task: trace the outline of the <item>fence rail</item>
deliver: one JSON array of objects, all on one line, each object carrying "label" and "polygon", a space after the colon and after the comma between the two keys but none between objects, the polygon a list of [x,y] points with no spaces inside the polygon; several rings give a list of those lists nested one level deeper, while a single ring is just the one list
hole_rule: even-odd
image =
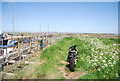
[{"label": "fence rail", "polygon": [[[35,41],[31,40],[35,38],[35,37],[26,37],[19,39],[21,38],[16,38],[17,42],[18,40],[18,45],[14,47],[14,50],[10,53],[6,54],[6,56],[5,57],[1,56],[0,57],[0,71],[4,70],[3,69],[3,67],[6,63],[8,66],[8,63],[12,63],[10,62],[15,63],[17,58],[17,60],[21,60],[25,58],[31,56],[29,55],[39,56],[37,55],[38,51],[43,50],[39,47],[42,46],[40,44],[40,40],[43,40],[43,49],[49,46],[56,41],[64,37],[57,36],[59,37],[55,36],[50,36],[44,37],[46,36],[41,36],[41,39],[39,36]],[[30,42],[25,43],[21,42],[21,40],[28,39],[29,38]],[[7,48],[6,49],[7,51]]]}]

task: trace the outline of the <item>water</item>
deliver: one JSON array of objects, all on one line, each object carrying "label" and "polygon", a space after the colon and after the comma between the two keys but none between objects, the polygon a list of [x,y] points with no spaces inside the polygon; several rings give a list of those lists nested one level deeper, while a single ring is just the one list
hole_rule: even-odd
[{"label": "water", "polygon": [[101,35],[104,36],[119,36],[116,34],[107,34],[105,35]]}]

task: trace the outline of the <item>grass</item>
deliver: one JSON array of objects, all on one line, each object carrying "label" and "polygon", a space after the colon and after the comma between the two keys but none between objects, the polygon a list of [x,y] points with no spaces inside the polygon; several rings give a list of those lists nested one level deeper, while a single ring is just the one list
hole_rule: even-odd
[{"label": "grass", "polygon": [[[17,74],[14,78],[20,79],[21,78],[34,79],[38,78],[43,79],[65,79],[62,72],[61,71],[60,67],[64,67],[67,65],[60,62],[62,61],[66,61],[67,57],[68,48],[73,45],[78,45],[77,50],[78,48],[79,54],[78,61],[75,69],[77,73],[78,72],[88,72],[87,74],[79,78],[80,79],[113,79],[118,78],[118,62],[118,46],[115,44],[118,44],[119,40],[118,39],[102,38],[91,38],[87,37],[77,38],[71,37],[67,37],[60,40],[58,41],[49,47],[43,50],[41,54],[39,54],[39,58],[35,58],[38,59],[35,61],[44,61],[44,63],[39,65],[40,64],[27,65],[29,66],[22,70],[17,72]],[[92,69],[99,66],[99,69],[98,69],[94,71],[89,71]],[[85,69],[81,71],[80,71],[79,68]],[[110,63],[112,64],[107,64]],[[102,67],[103,66],[105,67]]]}]

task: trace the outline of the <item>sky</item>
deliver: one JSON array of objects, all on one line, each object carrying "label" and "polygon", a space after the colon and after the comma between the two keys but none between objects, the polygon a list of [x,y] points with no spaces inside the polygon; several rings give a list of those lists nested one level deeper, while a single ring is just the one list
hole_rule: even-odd
[{"label": "sky", "polygon": [[[42,31],[43,32],[47,32],[49,28],[49,32],[67,32],[86,33],[118,33],[118,3],[116,2],[12,2],[14,11],[14,25],[15,23],[14,31],[17,32],[38,32]],[[6,2],[2,2],[2,28],[4,32],[11,32],[13,31],[12,20],[12,8],[10,3]]]},{"label": "sky", "polygon": [[118,2],[120,0],[2,0],[0,1],[6,2],[10,1],[15,2]]}]

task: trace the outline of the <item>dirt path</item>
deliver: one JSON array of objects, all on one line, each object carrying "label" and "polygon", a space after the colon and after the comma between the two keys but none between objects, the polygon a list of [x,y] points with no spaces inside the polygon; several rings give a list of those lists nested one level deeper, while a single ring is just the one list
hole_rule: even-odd
[{"label": "dirt path", "polygon": [[[82,76],[87,74],[87,72],[71,72],[67,71],[68,68],[64,66],[62,67],[61,67],[58,69],[62,72],[60,73],[63,73],[63,76],[67,79],[77,79]],[[61,61],[61,63],[66,64],[68,63],[65,61]],[[78,68],[81,69],[83,68]]]},{"label": "dirt path", "polygon": [[59,69],[61,72],[62,74],[63,72],[63,76],[67,79],[77,79],[82,76],[88,73],[86,72],[68,72],[66,67],[60,67]]},{"label": "dirt path", "polygon": [[[82,68],[78,68],[78,70],[82,70],[84,72],[70,72],[67,70],[68,68],[64,66],[62,67],[61,67],[58,69],[62,72],[60,73],[63,73],[63,76],[67,79],[78,79],[84,75],[85,75],[90,72],[92,72],[96,70],[95,68],[90,70],[91,71],[86,71]],[[62,62],[61,63],[66,64],[68,63],[64,61],[60,61]]]}]

